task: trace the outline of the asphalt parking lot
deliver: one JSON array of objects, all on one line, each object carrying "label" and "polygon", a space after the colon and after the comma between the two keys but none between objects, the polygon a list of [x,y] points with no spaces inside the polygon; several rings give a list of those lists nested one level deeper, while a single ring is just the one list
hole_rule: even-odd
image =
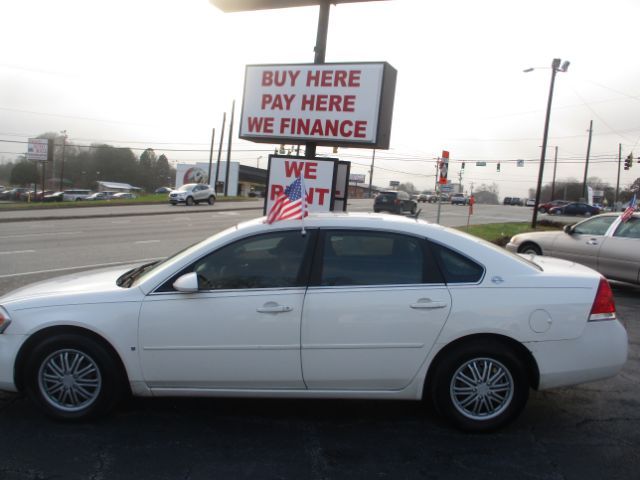
[{"label": "asphalt parking lot", "polygon": [[604,381],[544,392],[533,392],[522,416],[513,424],[499,432],[482,435],[463,434],[448,427],[425,404],[413,402],[234,399],[130,399],[108,417],[90,423],[68,424],[50,421],[26,399],[18,395],[0,393],[0,479],[231,479],[242,478],[275,479],[384,479],[471,479],[636,479],[640,470],[640,287],[614,283],[613,288],[619,316],[629,334],[629,360],[620,375]]}]

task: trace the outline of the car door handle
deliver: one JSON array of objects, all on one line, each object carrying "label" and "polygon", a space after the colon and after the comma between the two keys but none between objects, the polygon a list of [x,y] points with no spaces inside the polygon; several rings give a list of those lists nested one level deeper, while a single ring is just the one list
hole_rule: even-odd
[{"label": "car door handle", "polygon": [[257,312],[262,313],[278,313],[289,312],[293,310],[293,308],[289,306],[281,305],[277,304],[274,302],[269,302],[261,307],[257,308]]},{"label": "car door handle", "polygon": [[421,299],[416,303],[410,304],[410,308],[415,309],[437,309],[444,308],[448,306],[448,304],[444,302],[435,302],[428,299]]},{"label": "car door handle", "polygon": [[586,243],[588,245],[598,245],[598,240],[594,238],[590,238]]}]

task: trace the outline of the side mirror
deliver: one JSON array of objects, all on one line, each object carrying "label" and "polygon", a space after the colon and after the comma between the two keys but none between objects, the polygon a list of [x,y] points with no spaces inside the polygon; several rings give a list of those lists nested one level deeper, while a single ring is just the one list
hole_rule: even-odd
[{"label": "side mirror", "polygon": [[190,272],[178,278],[173,284],[173,286],[177,291],[185,293],[193,293],[198,291],[198,283],[197,274],[194,272]]},{"label": "side mirror", "polygon": [[573,231],[574,226],[572,225],[566,225],[563,227],[563,231],[568,234],[570,235],[573,234],[574,229]]}]

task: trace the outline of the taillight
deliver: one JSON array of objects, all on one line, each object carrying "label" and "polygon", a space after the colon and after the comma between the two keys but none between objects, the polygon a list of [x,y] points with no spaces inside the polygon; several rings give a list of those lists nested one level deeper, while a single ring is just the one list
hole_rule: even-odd
[{"label": "taillight", "polygon": [[595,321],[612,320],[616,318],[616,310],[612,291],[608,282],[603,276],[600,281],[596,295],[589,318],[589,321]]}]

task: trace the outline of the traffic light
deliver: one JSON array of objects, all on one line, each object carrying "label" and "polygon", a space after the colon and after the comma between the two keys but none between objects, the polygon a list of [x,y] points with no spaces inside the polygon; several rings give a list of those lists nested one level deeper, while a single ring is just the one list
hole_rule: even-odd
[{"label": "traffic light", "polygon": [[500,168],[500,162],[497,163],[497,169],[496,167],[497,172],[501,172],[500,171],[501,166]]},{"label": "traffic light", "polygon": [[628,171],[631,167],[633,163],[633,157],[631,152],[625,159],[624,169]]},{"label": "traffic light", "polygon": [[462,162],[461,165],[461,170],[464,170],[465,168],[465,162]]}]

